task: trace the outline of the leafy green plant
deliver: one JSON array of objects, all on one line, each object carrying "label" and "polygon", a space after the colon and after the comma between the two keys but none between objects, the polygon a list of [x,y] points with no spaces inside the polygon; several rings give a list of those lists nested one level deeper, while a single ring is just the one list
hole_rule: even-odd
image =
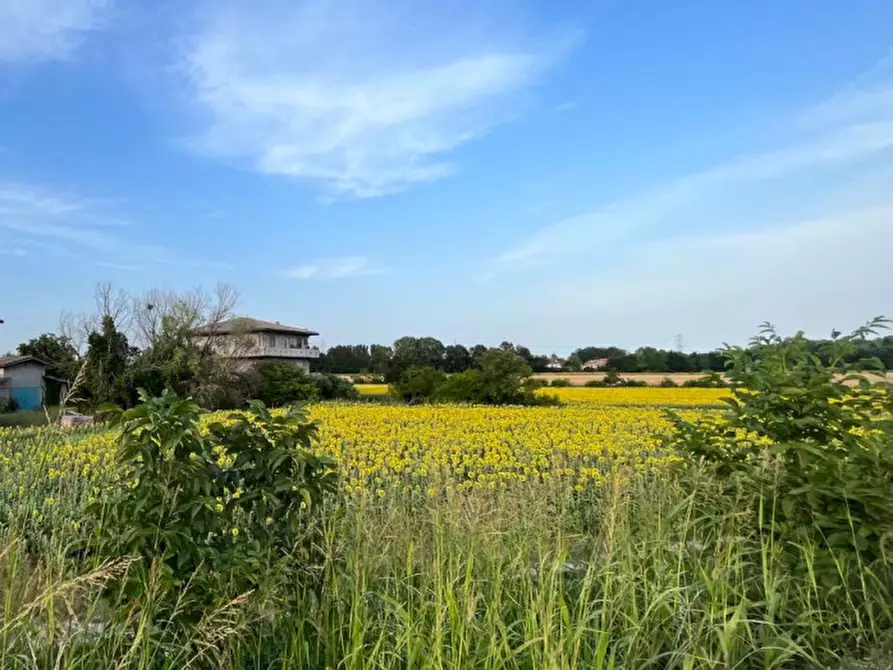
[{"label": "leafy green plant", "polygon": [[317,395],[320,400],[355,400],[359,398],[359,393],[351,382],[335,374],[329,373],[312,373],[309,377],[315,386]]},{"label": "leafy green plant", "polygon": [[683,382],[682,386],[689,388],[726,388],[728,385],[719,373],[711,371],[707,371],[700,377],[689,379]]},{"label": "leafy green plant", "polygon": [[877,577],[889,569],[893,546],[893,430],[890,388],[871,381],[864,372],[878,361],[847,362],[859,343],[887,323],[880,317],[845,337],[837,333],[816,352],[802,333],[784,339],[767,323],[748,348],[726,347],[727,375],[733,386],[729,407],[721,416],[688,421],[674,416],[676,431],[669,443],[709,464],[731,492],[746,492],[754,502],[764,533],[783,539],[792,559],[799,560],[803,546],[814,545],[821,549],[815,561],[800,567],[830,584],[871,574]]},{"label": "leafy green plant", "polygon": [[168,392],[154,399],[140,392],[141,404],[120,414],[120,460],[130,480],[115,503],[90,508],[98,518],[98,547],[103,554],[114,556],[133,555],[142,559],[120,584],[124,592],[137,596],[152,582],[157,591],[157,612],[177,610],[177,621],[191,624],[222,602],[256,591],[262,583],[274,591],[298,580],[300,573],[317,560],[312,551],[315,524],[323,498],[335,490],[336,478],[332,462],[309,452],[318,430],[299,407],[274,416],[260,402],[253,402],[247,412],[203,427],[199,422],[202,412],[195,402]]},{"label": "leafy green plant", "polygon": [[436,368],[414,366],[404,371],[397,382],[391,385],[391,395],[407,402],[449,402],[500,405],[510,404],[521,405],[544,405],[561,404],[557,397],[537,394],[536,390],[541,386],[532,375],[532,370],[524,359],[512,350],[503,348],[492,348],[480,353],[477,359],[478,367],[448,376]]},{"label": "leafy green plant", "polygon": [[486,402],[486,389],[482,372],[477,369],[470,369],[462,372],[452,374],[445,380],[437,390],[437,399],[446,402],[480,404]]},{"label": "leafy green plant", "polygon": [[287,363],[265,363],[258,367],[257,372],[259,379],[256,392],[256,398],[268,406],[275,407],[285,406],[290,404],[315,400],[319,397],[317,386],[311,378],[300,367]]},{"label": "leafy green plant", "polygon": [[572,385],[570,380],[565,378],[556,378],[551,381],[550,386],[558,388],[569,387]]},{"label": "leafy green plant", "polygon": [[413,402],[430,401],[436,398],[447,377],[443,372],[432,367],[424,366],[411,366],[401,374],[398,381],[391,385],[390,389],[392,394],[407,402]]}]

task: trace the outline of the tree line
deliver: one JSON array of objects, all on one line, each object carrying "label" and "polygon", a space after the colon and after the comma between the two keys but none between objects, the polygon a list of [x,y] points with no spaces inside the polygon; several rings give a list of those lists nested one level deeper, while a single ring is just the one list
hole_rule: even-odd
[{"label": "tree line", "polygon": [[[337,345],[328,349],[314,365],[316,370],[338,374],[377,375],[389,382],[397,380],[404,371],[411,367],[428,367],[450,374],[481,368],[480,359],[490,348],[480,344],[469,347],[459,344],[446,345],[434,337],[406,337],[396,340],[393,345],[373,344]],[[553,357],[534,353],[527,347],[505,341],[498,347],[522,357],[534,372],[562,371],[567,372],[581,371],[588,361],[604,359],[604,365],[599,370],[621,373],[650,372],[656,373],[721,372],[725,370],[725,358],[720,350],[704,352],[685,352],[643,346],[631,352],[616,346],[589,346],[576,349],[557,370],[552,364]],[[893,335],[858,341],[847,362],[876,357],[887,371],[893,369]],[[809,340],[810,351],[821,357],[829,340]]]},{"label": "tree line", "polygon": [[[425,369],[448,375],[488,370],[488,362],[519,360],[532,372],[552,371],[553,357],[533,353],[528,347],[504,340],[499,347],[448,345],[433,337],[401,337],[391,345],[339,345],[331,347],[314,362],[313,374],[304,380],[289,370],[266,366],[243,366],[233,359],[217,355],[211,338],[195,338],[195,331],[200,325],[211,326],[232,318],[240,295],[230,286],[221,283],[211,292],[198,289],[185,293],[156,289],[135,295],[102,282],[95,290],[95,310],[89,314],[63,314],[58,332],[42,334],[18,346],[17,354],[34,356],[49,363],[48,376],[70,381],[66,399],[49,397],[47,402],[93,407],[111,403],[127,407],[138,402],[138,388],[154,396],[168,389],[211,408],[241,407],[250,398],[277,400],[286,397],[328,398],[349,396],[351,389],[334,375],[375,375],[392,384],[400,381],[408,370]],[[590,346],[577,349],[564,362],[563,371],[578,371],[592,359],[604,359],[604,373],[656,372],[723,372],[726,360],[720,351],[687,353],[644,346],[631,352],[615,346]],[[874,357],[887,370],[893,369],[893,336],[855,340],[846,363]],[[437,393],[446,396],[460,395],[459,383],[466,383],[469,396],[500,396],[484,383],[496,377],[487,373],[482,381],[473,374],[458,379],[452,386],[445,386]],[[823,358],[828,340],[806,340],[811,354]],[[493,356],[495,351],[513,355],[505,357]]]}]

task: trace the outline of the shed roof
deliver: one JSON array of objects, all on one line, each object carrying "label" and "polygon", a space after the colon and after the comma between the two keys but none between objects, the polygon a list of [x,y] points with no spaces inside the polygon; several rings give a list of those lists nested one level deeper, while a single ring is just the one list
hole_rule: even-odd
[{"label": "shed roof", "polygon": [[312,336],[320,334],[309,329],[248,317],[237,317],[214,324],[208,324],[198,327],[195,332],[200,335],[213,335],[235,333],[268,332],[295,334]]},{"label": "shed roof", "polygon": [[29,355],[15,355],[11,356],[0,356],[0,368],[7,368],[29,363],[34,363],[46,367],[47,365],[43,360]]}]

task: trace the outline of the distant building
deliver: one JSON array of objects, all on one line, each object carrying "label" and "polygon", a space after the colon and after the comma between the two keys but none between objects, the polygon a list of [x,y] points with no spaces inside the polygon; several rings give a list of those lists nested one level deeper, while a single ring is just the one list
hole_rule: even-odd
[{"label": "distant building", "polygon": [[549,370],[558,371],[562,370],[566,362],[564,359],[559,358],[556,354],[552,354],[549,359],[545,366]]},{"label": "distant building", "polygon": [[[21,410],[36,410],[41,408],[47,400],[47,387],[50,386],[56,397],[67,387],[68,382],[46,374],[47,364],[41,360],[32,356],[6,356],[0,358],[0,405],[4,406],[13,401],[17,408]],[[50,399],[51,404],[59,401]]]},{"label": "distant building", "polygon": [[311,330],[248,317],[238,317],[214,324],[207,324],[196,329],[195,334],[199,340],[210,345],[218,355],[234,359],[247,365],[251,365],[266,362],[280,362],[289,363],[308,371],[310,367],[310,361],[319,357],[320,353],[318,347],[310,344],[309,338],[320,334]]},{"label": "distant building", "polygon": [[607,366],[609,358],[597,358],[586,361],[582,364],[582,370],[587,371],[596,371],[603,370]]}]

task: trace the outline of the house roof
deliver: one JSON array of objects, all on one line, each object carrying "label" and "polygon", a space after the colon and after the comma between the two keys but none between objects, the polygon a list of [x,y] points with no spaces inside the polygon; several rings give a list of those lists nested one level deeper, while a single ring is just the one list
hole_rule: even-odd
[{"label": "house roof", "polygon": [[312,336],[320,334],[308,329],[247,317],[237,317],[214,324],[208,324],[198,327],[195,332],[199,335],[214,335],[234,333],[269,332],[305,335]]},{"label": "house roof", "polygon": [[35,363],[45,367],[48,365],[43,361],[33,356],[25,355],[26,356],[15,355],[11,356],[0,356],[0,368],[7,368],[28,363]]}]

